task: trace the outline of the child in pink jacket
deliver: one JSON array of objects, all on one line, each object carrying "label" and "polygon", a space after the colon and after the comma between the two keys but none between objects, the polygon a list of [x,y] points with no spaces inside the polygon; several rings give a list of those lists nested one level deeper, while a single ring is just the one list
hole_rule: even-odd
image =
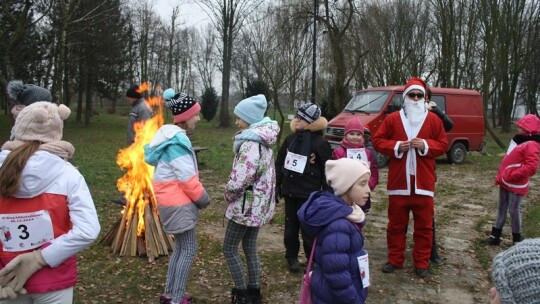
[{"label": "child in pink jacket", "polygon": [[[372,192],[378,183],[378,168],[375,156],[364,144],[364,126],[356,117],[352,117],[346,124],[344,137],[339,146],[333,150],[332,158],[335,160],[342,158],[348,158],[362,160],[368,163],[371,172],[371,176],[369,182],[369,187]],[[371,205],[371,200],[370,198],[362,208],[366,214],[369,212]]]},{"label": "child in pink jacket", "polygon": [[527,114],[515,123],[519,130],[510,143],[507,153],[503,159],[497,173],[496,184],[499,185],[499,197],[497,217],[490,236],[485,242],[490,245],[499,245],[501,241],[501,237],[502,229],[505,223],[508,210],[510,211],[511,224],[513,240],[514,244],[521,241],[521,220],[520,205],[529,188],[529,178],[536,174],[539,162],[540,144],[540,119],[536,116],[532,114]]}]

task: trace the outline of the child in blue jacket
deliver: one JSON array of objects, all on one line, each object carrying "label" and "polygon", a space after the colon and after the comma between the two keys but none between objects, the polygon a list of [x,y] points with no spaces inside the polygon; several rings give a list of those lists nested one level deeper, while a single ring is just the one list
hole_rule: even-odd
[{"label": "child in blue jacket", "polygon": [[364,249],[364,237],[362,233],[362,228],[365,223],[365,215],[361,208],[369,198],[370,191],[369,182],[371,173],[367,163],[357,160],[344,158],[326,161],[325,168],[327,184],[332,187],[334,193],[325,190],[313,192],[298,212],[300,223],[307,233],[315,238],[315,243],[311,283],[311,298],[313,304],[322,303],[334,304],[341,303],[365,303],[369,284],[369,266],[367,253]]}]

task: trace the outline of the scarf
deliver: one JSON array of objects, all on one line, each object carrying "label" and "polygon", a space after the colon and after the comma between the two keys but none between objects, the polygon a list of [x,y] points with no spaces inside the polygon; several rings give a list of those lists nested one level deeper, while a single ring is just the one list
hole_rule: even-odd
[{"label": "scarf", "polygon": [[[58,156],[65,160],[69,160],[73,157],[75,150],[74,146],[70,142],[59,140],[61,141],[54,141],[46,143],[41,144],[38,150],[45,151]],[[17,140],[8,141],[3,144],[1,150],[7,150],[12,151],[26,143],[25,141]]]}]

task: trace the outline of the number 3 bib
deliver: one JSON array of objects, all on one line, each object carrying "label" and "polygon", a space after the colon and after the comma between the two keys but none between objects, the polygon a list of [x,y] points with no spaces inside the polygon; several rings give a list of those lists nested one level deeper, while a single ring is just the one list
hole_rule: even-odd
[{"label": "number 3 bib", "polygon": [[4,251],[13,252],[25,251],[37,248],[54,239],[54,235],[52,221],[49,213],[45,210],[36,211],[36,212],[10,214],[0,214],[0,239],[2,243]]}]

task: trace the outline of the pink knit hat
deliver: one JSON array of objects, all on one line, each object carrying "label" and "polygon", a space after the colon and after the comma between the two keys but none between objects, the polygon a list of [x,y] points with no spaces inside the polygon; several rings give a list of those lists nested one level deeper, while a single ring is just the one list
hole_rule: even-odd
[{"label": "pink knit hat", "polygon": [[363,135],[365,129],[363,125],[356,117],[351,117],[347,122],[345,126],[345,131],[344,135],[346,135],[351,132],[357,132]]},{"label": "pink knit hat", "polygon": [[360,160],[344,158],[336,160],[328,160],[325,164],[325,172],[328,185],[334,190],[335,195],[340,196],[347,192],[360,177],[366,173],[370,173],[371,175],[370,169],[366,162]]}]

